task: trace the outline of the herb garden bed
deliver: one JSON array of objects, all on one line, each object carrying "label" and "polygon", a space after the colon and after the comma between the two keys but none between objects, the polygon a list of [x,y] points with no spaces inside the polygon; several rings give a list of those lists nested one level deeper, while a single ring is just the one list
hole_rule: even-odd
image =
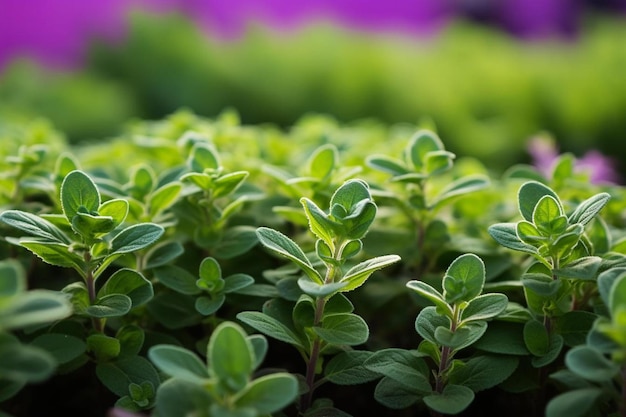
[{"label": "herb garden bed", "polygon": [[622,185],[590,183],[588,173],[577,172],[574,155],[561,154],[548,177],[526,164],[496,174],[476,160],[449,152],[435,132],[411,126],[340,125],[325,117],[309,117],[285,132],[269,126],[242,126],[230,111],[215,119],[203,119],[184,112],[158,122],[136,122],[120,138],[71,146],[47,126],[35,125],[6,131],[0,154],[5,159],[0,182],[0,402],[1,415],[162,416],[383,416],[504,414],[512,416],[626,416],[626,204]]}]

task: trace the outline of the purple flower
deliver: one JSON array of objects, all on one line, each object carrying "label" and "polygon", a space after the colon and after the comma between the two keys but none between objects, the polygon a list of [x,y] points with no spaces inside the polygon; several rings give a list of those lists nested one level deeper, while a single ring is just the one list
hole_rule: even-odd
[{"label": "purple flower", "polygon": [[[575,162],[575,171],[588,173],[590,182],[595,184],[610,183],[616,184],[620,182],[620,177],[617,170],[615,161],[596,150],[591,150],[584,154],[581,158],[577,158]],[[551,177],[554,164],[559,156],[559,151],[553,139],[547,136],[537,136],[530,139],[527,150],[533,160],[533,164],[545,177]]]}]

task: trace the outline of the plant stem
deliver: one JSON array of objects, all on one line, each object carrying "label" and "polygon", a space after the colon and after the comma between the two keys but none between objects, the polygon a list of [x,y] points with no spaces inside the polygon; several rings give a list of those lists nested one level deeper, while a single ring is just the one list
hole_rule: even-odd
[{"label": "plant stem", "polygon": [[[448,346],[442,346],[441,351],[441,356],[438,370],[435,385],[435,392],[442,393],[445,386],[445,374],[449,367],[452,359],[453,354],[452,349]],[[459,318],[460,310],[456,304],[453,307],[453,319],[451,320],[450,329],[451,332],[455,332],[457,328]]]},{"label": "plant stem", "polygon": [[[85,279],[85,283],[87,288],[89,300],[89,305],[94,305],[97,299],[95,285],[95,278],[93,273],[93,269],[90,264],[91,258],[89,251],[84,254],[84,259],[86,263]],[[92,317],[92,324],[94,329],[99,333],[103,333],[103,322],[101,318]]]},{"label": "plant stem", "polygon": [[[300,407],[302,412],[307,410],[311,406],[313,398],[316,370],[321,348],[321,340],[319,337],[315,337],[307,365],[306,374],[306,383],[309,390],[302,397]],[[316,326],[321,322],[326,301],[322,296],[316,300],[316,309],[315,313],[314,326]]]}]

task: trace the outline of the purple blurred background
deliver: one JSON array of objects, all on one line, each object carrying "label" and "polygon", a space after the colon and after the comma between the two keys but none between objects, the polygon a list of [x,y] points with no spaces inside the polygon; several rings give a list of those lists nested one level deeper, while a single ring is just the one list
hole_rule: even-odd
[{"label": "purple blurred background", "polygon": [[315,21],[326,20],[356,30],[398,32],[413,36],[435,33],[453,19],[463,18],[498,27],[522,39],[544,39],[548,37],[574,37],[580,25],[580,18],[584,8],[598,8],[626,15],[626,0],[585,1],[581,0],[389,0],[379,1],[345,0],[102,0],[0,0],[0,70],[14,58],[27,56],[47,66],[65,68],[79,65],[90,39],[95,37],[113,42],[121,41],[124,36],[127,12],[139,9],[155,12],[180,12],[188,15],[201,25],[211,37],[230,38],[239,36],[250,22],[265,24],[279,30],[288,31]]}]

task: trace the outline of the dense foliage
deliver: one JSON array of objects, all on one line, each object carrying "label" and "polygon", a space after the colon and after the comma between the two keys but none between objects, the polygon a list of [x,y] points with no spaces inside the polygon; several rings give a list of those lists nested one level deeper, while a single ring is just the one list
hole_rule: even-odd
[{"label": "dense foliage", "polygon": [[478,160],[450,152],[436,132],[417,125],[342,124],[323,116],[308,116],[286,131],[269,125],[242,125],[236,113],[225,112],[210,120],[182,110],[160,121],[136,121],[115,139],[74,145],[45,123],[4,125],[0,146],[0,352],[0,406],[2,415],[122,415],[183,416],[253,416],[468,415],[503,413],[513,416],[625,416],[626,369],[626,195],[622,186],[590,184],[587,173],[576,171],[574,155],[562,154],[547,178],[529,165],[513,165],[503,174],[489,170]]},{"label": "dense foliage", "polygon": [[93,43],[83,68],[64,72],[51,72],[21,61],[6,68],[0,78],[0,114],[46,116],[73,141],[119,134],[121,125],[132,117],[159,119],[185,106],[206,117],[214,117],[225,107],[237,108],[246,124],[271,123],[288,127],[310,112],[332,115],[344,123],[371,117],[386,123],[408,122],[434,124],[452,152],[480,158],[485,164],[502,170],[521,159],[526,138],[545,130],[563,144],[562,149],[579,155],[592,148],[626,159],[626,148],[622,145],[626,122],[621,110],[626,106],[626,79],[623,75],[626,59],[623,43],[626,31],[622,17],[587,18],[578,38],[565,41],[524,42],[492,29],[461,22],[454,22],[429,38],[371,35],[317,25],[282,34],[261,28],[251,28],[240,40],[213,40],[189,20],[179,16],[152,16],[138,13],[132,17],[126,39],[122,44]]}]

